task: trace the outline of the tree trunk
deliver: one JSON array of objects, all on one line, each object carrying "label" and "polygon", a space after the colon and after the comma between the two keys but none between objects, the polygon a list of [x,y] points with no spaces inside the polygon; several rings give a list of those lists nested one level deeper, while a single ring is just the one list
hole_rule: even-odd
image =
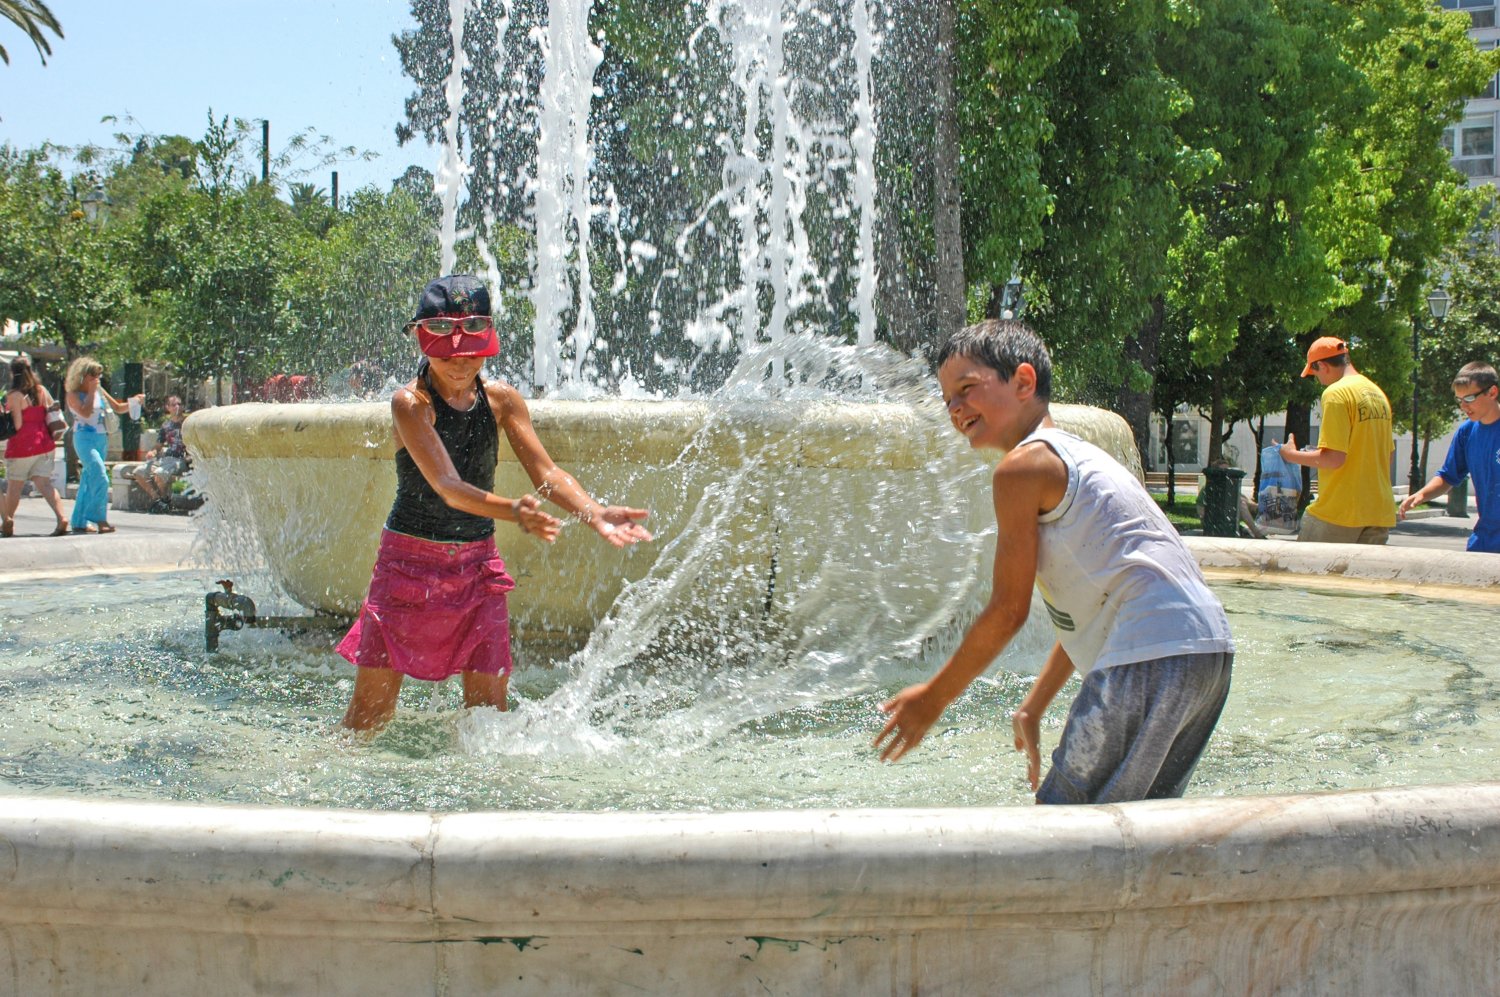
[{"label": "tree trunk", "polygon": [[940,338],[944,338],[964,325],[966,314],[966,293],[960,211],[961,205],[958,176],[959,146],[957,135],[955,79],[956,55],[956,0],[940,0],[937,4],[937,49],[934,60],[935,122],[933,145],[933,227],[936,256],[937,319]]},{"label": "tree trunk", "polygon": [[1169,417],[1166,422],[1166,429],[1164,441],[1167,463],[1167,503],[1169,508],[1175,505],[1175,469],[1176,459],[1174,441],[1174,434],[1172,430],[1172,421]]},{"label": "tree trunk", "polygon": [[1210,419],[1210,436],[1206,464],[1211,464],[1222,458],[1224,431],[1224,415],[1226,406],[1224,398],[1223,379],[1216,376],[1212,383],[1212,389]]},{"label": "tree trunk", "polygon": [[1154,379],[1161,333],[1165,317],[1164,297],[1158,295],[1152,302],[1151,314],[1138,330],[1125,341],[1125,360],[1139,366],[1151,380],[1143,391],[1132,391],[1127,383],[1121,387],[1115,402],[1115,409],[1128,423],[1134,436],[1143,467],[1148,466],[1151,417]]},{"label": "tree trunk", "polygon": [[1259,496],[1262,472],[1261,451],[1264,445],[1265,418],[1263,414],[1259,419],[1254,431],[1255,445],[1256,450],[1252,486],[1252,495]]}]

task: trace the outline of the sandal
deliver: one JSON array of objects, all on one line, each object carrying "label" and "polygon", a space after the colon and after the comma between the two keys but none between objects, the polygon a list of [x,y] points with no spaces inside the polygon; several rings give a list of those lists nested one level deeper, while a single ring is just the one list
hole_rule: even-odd
[{"label": "sandal", "polygon": [[97,533],[104,534],[116,532],[116,528],[109,524],[102,522],[98,524]]},{"label": "sandal", "polygon": [[14,523],[13,519],[7,519],[0,523],[0,537],[8,538],[13,536],[14,532]]},{"label": "sandal", "polygon": [[58,537],[67,535],[69,532],[69,524],[63,523],[57,526],[52,533],[49,534],[50,537]]}]

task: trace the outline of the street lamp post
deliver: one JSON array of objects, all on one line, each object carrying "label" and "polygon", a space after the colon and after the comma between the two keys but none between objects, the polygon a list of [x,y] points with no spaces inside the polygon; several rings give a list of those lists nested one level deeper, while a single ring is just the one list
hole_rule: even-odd
[{"label": "street lamp post", "polygon": [[97,185],[89,192],[81,196],[79,200],[87,220],[91,223],[101,219],[107,212],[112,202],[102,185]]},{"label": "street lamp post", "polygon": [[[1419,348],[1419,322],[1413,322],[1412,345],[1413,362],[1412,433],[1412,450],[1409,483],[1410,494],[1415,494],[1422,486],[1419,458],[1419,373],[1420,369]],[[1440,327],[1446,316],[1451,299],[1442,286],[1438,284],[1427,296],[1427,306],[1436,326]]]}]

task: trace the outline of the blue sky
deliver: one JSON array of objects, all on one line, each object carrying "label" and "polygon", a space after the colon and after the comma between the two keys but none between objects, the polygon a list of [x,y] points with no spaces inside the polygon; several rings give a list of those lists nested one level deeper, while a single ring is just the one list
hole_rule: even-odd
[{"label": "blue sky", "polygon": [[[65,32],[44,67],[27,36],[8,22],[0,22],[0,40],[10,55],[10,66],[0,65],[0,142],[24,148],[45,142],[110,145],[116,130],[202,137],[211,106],[216,116],[271,120],[271,149],[277,152],[294,133],[310,126],[342,145],[380,153],[374,162],[351,160],[318,170],[304,179],[327,189],[331,170],[338,169],[341,194],[371,183],[384,189],[412,163],[434,169],[440,153],[420,140],[398,148],[393,131],[410,91],[389,36],[412,26],[408,0],[53,0],[47,0]],[[100,124],[107,114],[121,118],[120,124]]]}]

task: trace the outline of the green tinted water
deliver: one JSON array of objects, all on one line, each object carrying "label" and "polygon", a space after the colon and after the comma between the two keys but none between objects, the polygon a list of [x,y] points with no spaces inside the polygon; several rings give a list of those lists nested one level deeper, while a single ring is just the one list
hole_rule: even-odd
[{"label": "green tinted water", "polygon": [[[1021,757],[1012,750],[1008,714],[1024,694],[1048,637],[1032,633],[953,709],[917,752],[897,765],[880,765],[868,745],[879,725],[875,707],[885,695],[928,674],[930,663],[893,666],[863,693],[815,703],[804,693],[748,722],[715,713],[711,702],[625,721],[609,712],[609,688],[582,714],[550,715],[578,669],[517,665],[512,715],[459,710],[456,686],[409,682],[396,723],[372,742],[353,740],[335,731],[352,686],[353,669],[328,650],[265,630],[224,634],[219,654],[203,650],[201,579],[185,575],[138,575],[10,584],[0,610],[0,791],[134,799],[414,810],[732,810],[797,807],[996,805],[1029,802]],[[1500,668],[1478,634],[1495,632],[1495,608],[1407,597],[1348,594],[1249,584],[1218,584],[1239,646],[1231,700],[1190,794],[1235,795],[1493,779],[1500,752]],[[1071,685],[1047,719],[1047,751],[1055,744]]]}]

